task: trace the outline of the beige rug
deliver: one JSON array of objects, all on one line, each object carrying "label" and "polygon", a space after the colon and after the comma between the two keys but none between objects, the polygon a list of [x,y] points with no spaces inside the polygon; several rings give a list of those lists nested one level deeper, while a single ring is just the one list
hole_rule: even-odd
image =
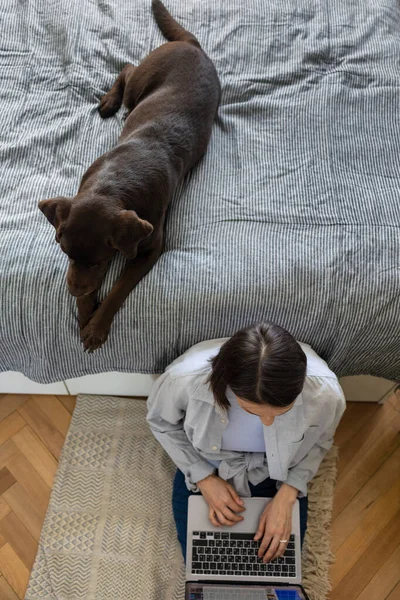
[{"label": "beige rug", "polygon": [[[171,486],[175,468],[151,433],[145,421],[146,402],[103,396],[79,396],[61,458],[27,593],[25,600],[184,600],[184,570],[171,513]],[[331,557],[330,550],[329,522],[331,515],[333,488],[336,476],[336,452],[334,448],[326,458],[310,490],[309,526],[304,554],[303,572],[304,584],[312,600],[326,600],[329,589],[328,574]]]}]

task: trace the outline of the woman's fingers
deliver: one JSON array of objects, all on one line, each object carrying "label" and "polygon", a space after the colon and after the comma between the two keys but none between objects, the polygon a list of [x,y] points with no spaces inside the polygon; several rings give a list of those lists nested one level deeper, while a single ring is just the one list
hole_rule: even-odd
[{"label": "woman's fingers", "polygon": [[283,555],[287,547],[289,539],[290,539],[291,532],[286,531],[280,539],[281,540],[287,540],[284,542],[279,541],[279,546],[273,558],[277,558]]},{"label": "woman's fingers", "polygon": [[263,539],[262,539],[258,553],[259,558],[263,558],[269,546],[272,539],[272,536],[266,532],[265,530]]},{"label": "woman's fingers", "polygon": [[220,524],[222,525],[226,525],[230,526],[234,524],[235,522],[227,518],[221,511],[217,510],[216,513],[216,515]]},{"label": "woman's fingers", "polygon": [[[256,541],[260,540],[263,536],[265,531],[266,521],[265,517],[263,514],[260,518],[258,528],[254,537],[255,542]],[[258,554],[260,558],[262,556],[260,552],[261,548],[261,545]]]},{"label": "woman's fingers", "polygon": [[232,508],[232,503],[230,503],[230,506],[234,512],[241,512],[245,510],[244,503],[244,502],[239,496],[234,488],[229,484],[228,485],[228,489],[235,505]]},{"label": "woman's fingers", "polygon": [[220,524],[216,516],[215,512],[211,507],[209,510],[209,519],[213,526],[220,527]]},{"label": "woman's fingers", "polygon": [[280,544],[281,535],[275,535],[270,541],[269,547],[268,548],[264,556],[263,561],[265,562],[269,562],[272,560],[276,553]]},{"label": "woman's fingers", "polygon": [[222,524],[225,525],[232,525],[243,520],[243,516],[237,515],[229,506],[224,505],[217,507],[209,508],[209,518],[212,524],[218,526]]},{"label": "woman's fingers", "polygon": [[228,520],[235,522],[239,522],[243,520],[243,517],[235,513],[235,509],[232,509],[229,505],[220,510]]}]

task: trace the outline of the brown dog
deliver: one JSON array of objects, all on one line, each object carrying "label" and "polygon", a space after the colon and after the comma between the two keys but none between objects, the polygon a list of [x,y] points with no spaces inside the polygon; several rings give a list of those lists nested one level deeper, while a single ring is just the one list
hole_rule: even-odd
[{"label": "brown dog", "polygon": [[[96,160],[83,176],[77,195],[73,198],[62,197],[41,201],[38,206],[56,230],[56,240],[69,258],[67,282],[70,293],[77,297],[78,313],[81,335],[85,350],[94,351],[106,341],[113,318],[130,292],[155,264],[163,250],[164,224],[167,207],[179,182],[205,152],[220,99],[220,85],[216,71],[211,61],[202,50],[196,38],[177,23],[159,0],[152,0],[153,17],[169,42],[154,51],[137,67],[126,65],[111,89],[101,100],[99,112],[104,119],[115,114],[123,103],[127,109],[127,118],[117,146]],[[97,307],[97,291],[110,263],[116,252],[120,252],[128,259],[123,273],[101,305]]]}]

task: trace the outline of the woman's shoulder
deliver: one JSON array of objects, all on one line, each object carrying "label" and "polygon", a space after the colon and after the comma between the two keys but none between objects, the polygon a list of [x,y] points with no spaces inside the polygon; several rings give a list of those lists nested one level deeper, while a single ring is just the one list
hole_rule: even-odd
[{"label": "woman's shoulder", "polygon": [[301,343],[301,346],[307,357],[307,372],[302,394],[305,404],[314,407],[318,406],[319,410],[323,410],[340,406],[345,405],[345,399],[344,394],[337,377],[327,364],[309,345]]},{"label": "woman's shoulder", "polygon": [[229,338],[218,338],[220,339],[209,340],[201,342],[191,347],[187,351],[172,362],[167,368],[165,372],[167,374],[172,378],[184,377],[192,375],[194,376],[205,371],[210,369],[210,360],[218,353],[220,348]]},{"label": "woman's shoulder", "polygon": [[324,360],[307,344],[299,342],[300,345],[306,355],[307,361],[307,377],[325,377],[337,379],[336,375],[329,367],[325,360]]}]

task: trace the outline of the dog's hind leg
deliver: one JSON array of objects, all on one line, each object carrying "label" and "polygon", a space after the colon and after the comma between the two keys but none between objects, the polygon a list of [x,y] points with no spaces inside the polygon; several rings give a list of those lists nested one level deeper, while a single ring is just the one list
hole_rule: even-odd
[{"label": "dog's hind leg", "polygon": [[108,118],[114,115],[119,109],[121,107],[127,78],[132,74],[135,68],[132,64],[127,64],[121,72],[112,87],[101,99],[98,111],[103,119]]}]

